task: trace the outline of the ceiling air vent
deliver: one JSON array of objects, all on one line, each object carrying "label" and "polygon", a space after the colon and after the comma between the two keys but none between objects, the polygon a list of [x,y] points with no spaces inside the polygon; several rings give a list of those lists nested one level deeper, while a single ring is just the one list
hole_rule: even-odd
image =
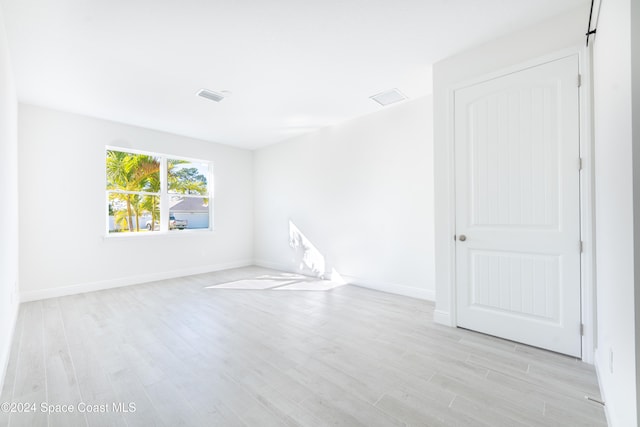
[{"label": "ceiling air vent", "polygon": [[210,100],[215,102],[219,102],[225,98],[225,94],[205,89],[202,89],[197,92],[197,96],[199,96]]},{"label": "ceiling air vent", "polygon": [[378,103],[383,106],[385,106],[407,99],[407,97],[403,94],[396,88],[371,96],[370,98]]}]

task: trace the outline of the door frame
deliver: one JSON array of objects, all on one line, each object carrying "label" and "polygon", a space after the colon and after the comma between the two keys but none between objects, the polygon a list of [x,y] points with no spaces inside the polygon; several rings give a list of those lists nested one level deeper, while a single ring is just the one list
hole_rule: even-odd
[{"label": "door frame", "polygon": [[454,144],[455,128],[454,116],[455,110],[454,96],[456,90],[574,55],[578,56],[581,84],[579,88],[580,152],[582,167],[580,178],[580,230],[583,249],[581,256],[580,280],[581,286],[581,321],[583,326],[582,347],[582,361],[593,364],[597,337],[595,325],[596,306],[595,291],[594,190],[594,146],[593,141],[591,57],[590,49],[582,46],[563,50],[460,82],[447,88],[447,130],[448,180],[447,191],[449,218],[449,238],[445,248],[442,241],[437,247],[448,255],[448,263],[449,267],[447,285],[448,294],[445,298],[445,305],[439,304],[434,313],[434,321],[453,327],[457,327],[457,291],[455,245],[454,237],[456,233],[455,216],[456,209],[455,198],[455,148]]}]

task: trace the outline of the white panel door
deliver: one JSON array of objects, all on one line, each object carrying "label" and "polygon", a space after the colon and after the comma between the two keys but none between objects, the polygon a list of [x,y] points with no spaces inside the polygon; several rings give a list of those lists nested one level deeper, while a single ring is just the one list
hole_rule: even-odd
[{"label": "white panel door", "polygon": [[455,91],[456,251],[457,324],[462,327],[575,356],[581,356],[580,309],[579,114],[578,57],[574,55]]}]

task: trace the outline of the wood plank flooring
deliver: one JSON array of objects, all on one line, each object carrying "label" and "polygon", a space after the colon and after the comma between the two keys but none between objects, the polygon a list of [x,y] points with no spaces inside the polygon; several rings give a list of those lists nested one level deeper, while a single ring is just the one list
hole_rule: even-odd
[{"label": "wood plank flooring", "polygon": [[[35,412],[0,412],[0,426],[326,426],[605,426],[603,407],[585,399],[585,395],[600,398],[593,367],[571,358],[465,330],[448,328],[432,323],[434,304],[348,285],[322,291],[304,291],[305,278],[289,289],[250,290],[208,287],[240,280],[268,280],[292,283],[292,276],[272,270],[250,267],[22,304],[20,311],[1,402],[36,405]],[[75,412],[61,413],[62,405],[69,405]]]}]

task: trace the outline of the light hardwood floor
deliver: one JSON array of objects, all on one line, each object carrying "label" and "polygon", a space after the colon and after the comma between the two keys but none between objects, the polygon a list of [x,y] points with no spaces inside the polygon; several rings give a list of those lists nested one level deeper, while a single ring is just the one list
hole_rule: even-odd
[{"label": "light hardwood floor", "polygon": [[[36,403],[35,413],[0,413],[0,426],[230,426],[333,425],[356,426],[597,426],[606,425],[602,405],[585,400],[585,395],[600,398],[594,368],[572,358],[464,330],[433,324],[433,303],[346,285],[325,291],[216,289],[209,286],[247,279],[253,284],[260,280],[272,280],[275,284],[293,281],[291,274],[251,267],[22,304],[1,402]],[[42,412],[41,402],[51,405],[74,405],[75,413]],[[78,412],[80,403],[108,405],[109,413]],[[135,405],[135,412],[121,413],[112,404]],[[305,278],[293,287],[305,288]]]}]

